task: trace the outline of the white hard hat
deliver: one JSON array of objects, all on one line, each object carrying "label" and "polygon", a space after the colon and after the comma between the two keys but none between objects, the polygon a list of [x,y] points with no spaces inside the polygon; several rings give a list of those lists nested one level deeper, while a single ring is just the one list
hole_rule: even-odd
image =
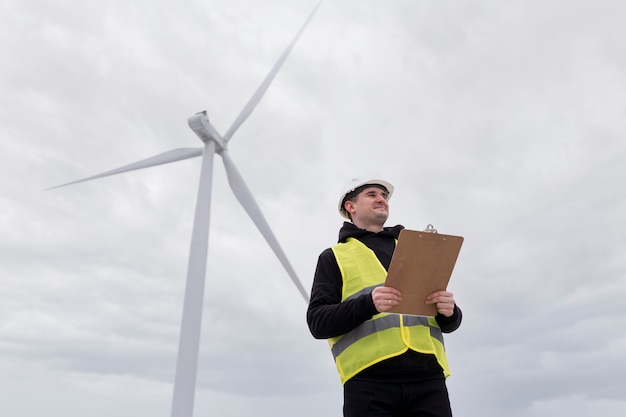
[{"label": "white hard hat", "polygon": [[388,182],[383,180],[375,179],[364,180],[356,179],[352,179],[343,187],[340,196],[338,206],[339,212],[343,218],[349,219],[348,213],[345,210],[343,206],[348,196],[357,189],[364,186],[371,185],[376,185],[381,186],[386,189],[388,193],[387,200],[389,200],[394,190],[394,186]]}]

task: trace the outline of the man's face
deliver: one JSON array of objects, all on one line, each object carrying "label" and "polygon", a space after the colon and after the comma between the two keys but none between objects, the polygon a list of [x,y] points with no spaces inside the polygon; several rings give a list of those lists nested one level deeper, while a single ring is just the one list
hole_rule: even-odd
[{"label": "man's face", "polygon": [[364,189],[358,194],[355,201],[350,201],[347,205],[346,209],[350,212],[352,220],[357,226],[362,227],[372,224],[382,226],[389,216],[388,191],[376,186],[372,186]]}]

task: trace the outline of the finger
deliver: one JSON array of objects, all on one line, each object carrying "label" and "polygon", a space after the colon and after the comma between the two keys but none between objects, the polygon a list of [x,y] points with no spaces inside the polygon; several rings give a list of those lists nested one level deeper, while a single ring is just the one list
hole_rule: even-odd
[{"label": "finger", "polygon": [[382,286],[380,287],[378,287],[375,289],[384,294],[400,296],[401,295],[400,291],[392,287]]},{"label": "finger", "polygon": [[435,295],[438,293],[433,293],[435,294],[432,294],[426,298],[427,302],[428,303],[432,304],[433,303],[453,303],[455,302],[453,297],[450,292],[449,294],[451,295],[441,294]]},{"label": "finger", "polygon": [[376,300],[382,299],[383,300],[391,299],[399,302],[401,299],[401,295],[400,291],[390,287],[376,287],[372,292],[372,297]]},{"label": "finger", "polygon": [[430,297],[430,296],[426,298],[425,303],[428,304],[437,304],[441,301],[439,297]]},{"label": "finger", "polygon": [[393,307],[399,305],[401,300],[394,298],[390,298],[394,295],[386,294],[382,294],[382,297],[375,299],[375,305],[376,309],[380,312],[384,312],[389,310]]},{"label": "finger", "polygon": [[384,312],[391,308],[391,306],[390,301],[382,299],[375,303],[376,308],[378,312]]},{"label": "finger", "polygon": [[442,291],[437,291],[429,295],[427,298],[431,299],[439,297],[453,297],[453,293],[449,292],[450,291],[440,290]]},{"label": "finger", "polygon": [[390,287],[385,287],[388,289],[388,293],[397,297],[401,297],[401,292],[398,290],[394,288]]},{"label": "finger", "polygon": [[453,315],[454,311],[453,309],[447,308],[438,308],[437,312],[447,317],[449,317]]},{"label": "finger", "polygon": [[397,305],[400,303],[400,300],[396,298],[393,298],[393,296],[387,296],[387,297],[379,299],[378,301],[380,304],[380,305],[389,307]]}]

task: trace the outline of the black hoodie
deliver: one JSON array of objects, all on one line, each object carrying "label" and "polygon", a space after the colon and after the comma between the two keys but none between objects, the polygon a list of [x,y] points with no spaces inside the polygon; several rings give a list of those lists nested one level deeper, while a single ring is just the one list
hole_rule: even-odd
[{"label": "black hoodie", "polygon": [[[341,302],[342,294],[342,276],[332,249],[328,248],[320,254],[315,272],[310,301],[307,313],[307,321],[312,335],[318,339],[327,339],[344,334],[352,330],[378,313],[374,305],[371,293],[362,295],[356,298]],[[383,231],[377,233],[361,229],[349,222],[345,222],[339,232],[339,242],[345,242],[348,237],[356,238],[373,251],[384,267],[388,269],[398,236],[403,226],[384,227]],[[457,305],[451,318],[439,314],[435,317],[443,333],[449,333],[457,329],[461,325],[462,313]],[[382,362],[391,365],[397,375],[397,366],[404,369],[408,363],[410,367],[416,365],[415,360],[416,356],[424,357],[431,364],[432,355],[426,355],[410,353]],[[400,363],[392,364],[393,360]],[[418,362],[424,362],[422,357]]]}]

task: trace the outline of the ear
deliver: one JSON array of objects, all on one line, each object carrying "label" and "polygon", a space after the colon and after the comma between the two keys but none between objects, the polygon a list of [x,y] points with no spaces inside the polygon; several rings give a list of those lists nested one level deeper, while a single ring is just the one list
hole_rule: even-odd
[{"label": "ear", "polygon": [[354,202],[350,200],[346,200],[346,201],[344,204],[344,208],[346,211],[346,212],[351,214],[355,212],[355,206]]}]

